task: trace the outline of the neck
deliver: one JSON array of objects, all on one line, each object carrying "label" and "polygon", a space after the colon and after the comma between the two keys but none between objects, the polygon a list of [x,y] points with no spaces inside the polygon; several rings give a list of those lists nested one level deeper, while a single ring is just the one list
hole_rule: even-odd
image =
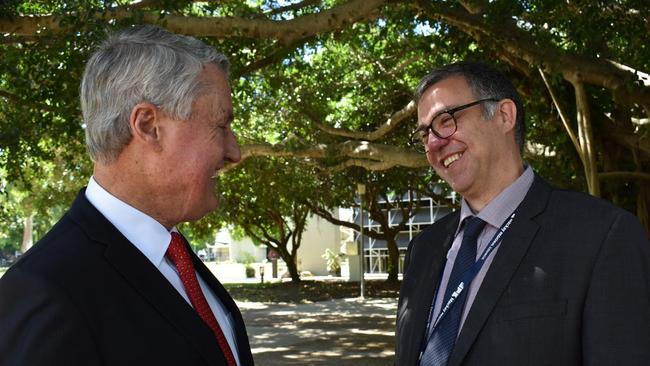
[{"label": "neck", "polygon": [[96,163],[93,170],[93,176],[96,182],[103,188],[117,198],[144,213],[157,221],[167,229],[170,230],[176,223],[165,216],[166,210],[159,203],[161,197],[152,196],[151,183],[147,173],[140,169],[135,169],[129,166],[122,164],[119,161],[109,164]]},{"label": "neck", "polygon": [[521,159],[517,159],[518,161],[513,164],[506,165],[508,168],[496,175],[490,185],[482,187],[479,193],[475,195],[467,195],[463,197],[475,214],[480,212],[486,206],[496,197],[514,182],[522,175],[524,170],[523,166],[523,162]]}]

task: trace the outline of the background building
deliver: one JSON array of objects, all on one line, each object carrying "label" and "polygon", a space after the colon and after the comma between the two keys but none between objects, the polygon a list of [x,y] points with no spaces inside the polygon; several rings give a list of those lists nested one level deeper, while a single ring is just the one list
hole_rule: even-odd
[{"label": "background building", "polygon": [[[400,231],[396,238],[397,243],[400,255],[399,266],[399,273],[403,273],[403,267],[404,257],[409,243],[419,232],[439,219],[452,212],[452,208],[438,205],[432,198],[422,198],[420,202],[421,206],[417,210],[415,214],[408,222],[404,230]],[[365,266],[365,273],[386,273],[388,265],[388,254],[387,241],[375,239],[363,234],[363,242]],[[379,223],[373,220],[365,209],[363,215],[363,222],[364,234],[371,230],[381,230]],[[402,212],[397,207],[388,211],[389,222],[391,227],[397,226],[402,221]],[[359,231],[348,228],[343,228],[339,229],[344,232],[343,237],[352,239],[356,244],[361,240]],[[350,220],[358,223],[360,220],[358,207],[350,210],[352,216]],[[386,203],[380,201],[380,205]]]},{"label": "background building", "polygon": [[[346,246],[357,245],[361,239],[359,231],[332,224],[328,221],[315,215],[309,217],[298,253],[298,270],[306,275],[324,276],[329,274],[322,256],[327,248],[336,253],[345,252]],[[207,258],[223,264],[244,263],[266,263],[267,246],[257,246],[248,238],[234,240],[226,230],[221,230],[216,237],[215,243],[207,248]],[[415,214],[408,222],[405,229],[398,234],[396,239],[400,254],[399,273],[403,273],[403,259],[409,243],[421,230],[452,211],[452,208],[438,205],[432,198],[422,198],[418,209]],[[388,251],[386,241],[371,238],[364,234],[363,241],[365,268],[365,274],[386,274],[388,263]],[[335,217],[345,221],[356,222],[360,221],[358,208],[340,208],[333,213]],[[379,229],[379,224],[371,219],[365,210],[363,216],[364,233],[371,229]],[[400,222],[402,213],[398,208],[389,211],[389,222],[395,226]],[[344,268],[343,275],[349,274]],[[450,197],[452,203],[456,197]]]}]

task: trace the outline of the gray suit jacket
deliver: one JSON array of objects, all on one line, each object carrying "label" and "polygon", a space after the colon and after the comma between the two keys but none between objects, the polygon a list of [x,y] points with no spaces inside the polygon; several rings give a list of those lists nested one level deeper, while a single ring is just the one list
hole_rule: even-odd
[{"label": "gray suit jacket", "polygon": [[[467,365],[495,366],[512,365],[614,365],[619,366],[650,365],[650,245],[648,237],[635,216],[606,202],[581,193],[554,189],[537,176],[520,206],[512,227],[508,230],[479,290],[449,360],[450,366]],[[401,286],[397,318],[395,364],[399,366],[417,365],[419,353],[423,344],[428,313],[459,219],[459,213],[455,212],[428,227],[410,243],[406,256],[404,278]]]}]

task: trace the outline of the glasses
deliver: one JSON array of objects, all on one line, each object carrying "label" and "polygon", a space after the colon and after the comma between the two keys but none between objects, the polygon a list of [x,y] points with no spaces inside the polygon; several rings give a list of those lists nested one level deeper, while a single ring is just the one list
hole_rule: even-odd
[{"label": "glasses", "polygon": [[458,112],[482,103],[489,102],[497,102],[501,99],[493,98],[485,98],[447,110],[442,111],[434,116],[430,123],[421,126],[413,132],[409,140],[409,145],[419,152],[424,153],[425,151],[425,145],[427,144],[429,135],[431,132],[440,139],[446,139],[453,135],[457,130],[457,121],[454,114]]}]

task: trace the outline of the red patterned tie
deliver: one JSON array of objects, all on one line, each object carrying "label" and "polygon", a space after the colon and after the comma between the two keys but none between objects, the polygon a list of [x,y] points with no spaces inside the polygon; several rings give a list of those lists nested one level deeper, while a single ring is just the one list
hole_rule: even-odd
[{"label": "red patterned tie", "polygon": [[184,243],[184,239],[178,232],[171,232],[172,240],[167,250],[166,255],[176,267],[184,288],[189,298],[192,305],[203,321],[211,328],[217,339],[218,344],[224,355],[227,361],[229,366],[237,366],[236,362],[230,347],[212,311],[207,302],[198,282],[193,264],[190,256]]}]

